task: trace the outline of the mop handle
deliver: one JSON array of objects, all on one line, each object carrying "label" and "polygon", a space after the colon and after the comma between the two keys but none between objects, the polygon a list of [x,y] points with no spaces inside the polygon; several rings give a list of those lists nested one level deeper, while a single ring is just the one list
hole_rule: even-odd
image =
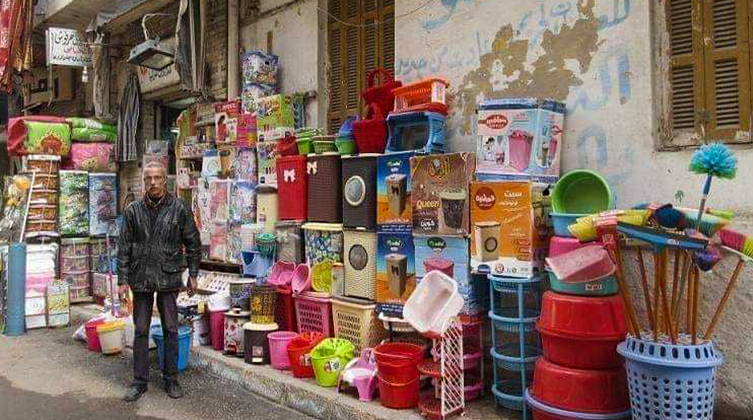
[{"label": "mop handle", "polygon": [[701,203],[699,208],[695,225],[695,230],[699,230],[703,213],[704,213],[708,196],[710,191],[711,183],[713,177],[710,175],[708,175],[704,185],[702,198]]}]

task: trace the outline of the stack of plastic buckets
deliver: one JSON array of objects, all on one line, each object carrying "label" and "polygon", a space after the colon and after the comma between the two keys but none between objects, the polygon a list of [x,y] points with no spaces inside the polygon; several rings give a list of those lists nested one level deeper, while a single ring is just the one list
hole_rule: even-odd
[{"label": "stack of plastic buckets", "polygon": [[489,313],[492,323],[492,346],[491,353],[494,365],[494,383],[492,389],[497,405],[514,410],[523,411],[524,419],[529,416],[525,407],[524,390],[532,382],[534,365],[541,353],[540,338],[534,326],[539,316],[542,291],[542,277],[518,278],[505,277],[490,275],[491,309]]},{"label": "stack of plastic buckets", "polygon": [[381,404],[386,407],[396,409],[404,409],[417,407],[419,399],[420,375],[417,365],[423,360],[424,350],[421,346],[408,343],[396,342],[381,344],[375,347],[373,352],[376,359],[378,374],[378,384]]}]

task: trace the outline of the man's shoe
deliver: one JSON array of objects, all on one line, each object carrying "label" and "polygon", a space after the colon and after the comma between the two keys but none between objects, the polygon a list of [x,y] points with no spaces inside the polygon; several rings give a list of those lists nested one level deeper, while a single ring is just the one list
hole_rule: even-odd
[{"label": "man's shoe", "polygon": [[129,402],[133,402],[138,400],[147,390],[147,385],[136,385],[134,384],[129,387],[124,397],[124,401]]},{"label": "man's shoe", "polygon": [[169,397],[174,399],[178,399],[183,397],[184,393],[180,384],[176,381],[167,381],[165,384],[165,391]]}]

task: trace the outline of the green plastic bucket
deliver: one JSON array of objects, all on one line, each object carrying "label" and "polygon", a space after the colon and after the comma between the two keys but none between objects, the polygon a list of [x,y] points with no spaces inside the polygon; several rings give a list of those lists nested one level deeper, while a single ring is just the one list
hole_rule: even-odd
[{"label": "green plastic bucket", "polygon": [[312,139],[309,137],[302,137],[304,138],[299,138],[296,142],[299,154],[304,156],[313,152],[313,148]]},{"label": "green plastic bucket", "polygon": [[354,346],[350,341],[344,339],[334,338],[327,338],[317,345],[311,352],[311,362],[317,384],[323,387],[335,387],[338,382],[339,374],[348,362],[353,358]]},{"label": "green plastic bucket", "polygon": [[556,213],[585,214],[592,214],[612,209],[614,206],[614,197],[608,183],[602,176],[595,172],[588,170],[576,170],[568,173],[561,178],[556,185],[552,197],[552,210]]},{"label": "green plastic bucket", "polygon": [[356,142],[352,139],[344,138],[338,138],[335,143],[338,151],[341,155],[356,154],[357,152]]}]

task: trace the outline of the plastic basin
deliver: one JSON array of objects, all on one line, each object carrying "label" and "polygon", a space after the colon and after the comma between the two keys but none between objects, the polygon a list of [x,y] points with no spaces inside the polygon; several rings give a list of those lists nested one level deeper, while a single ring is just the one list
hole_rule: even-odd
[{"label": "plastic basin", "polygon": [[419,333],[433,335],[440,335],[444,333],[444,329],[448,326],[446,321],[459,314],[464,305],[464,300],[458,291],[457,284],[454,279],[439,271],[432,271],[425,275],[404,305],[403,316]]},{"label": "plastic basin", "polygon": [[536,363],[531,393],[539,402],[558,408],[570,411],[585,413],[606,414],[627,411],[630,407],[630,401],[626,373],[623,366],[619,366],[612,369],[600,370],[585,370],[568,368],[553,363],[541,357]]},{"label": "plastic basin", "polygon": [[346,339],[328,338],[319,343],[311,352],[311,361],[317,384],[323,387],[333,387],[337,385],[340,373],[345,366],[353,357],[354,345]]},{"label": "plastic basin", "polygon": [[564,410],[542,403],[532,396],[528,389],[525,392],[525,399],[532,411],[534,420],[613,420],[629,418],[631,414],[630,410],[619,412],[605,414],[583,413]]},{"label": "plastic basin", "polygon": [[588,170],[574,170],[563,176],[556,184],[552,197],[552,211],[556,213],[565,213],[588,214],[598,213],[613,208],[614,204],[614,197],[608,183],[602,176],[595,172]]},{"label": "plastic basin", "polygon": [[541,334],[542,348],[545,357],[552,362],[566,367],[578,369],[608,369],[623,365],[623,359],[616,351],[616,347],[626,337],[627,329],[621,301],[618,296],[604,297],[587,297],[563,295],[549,291],[545,293],[542,302],[542,309],[537,328]]},{"label": "plastic basin", "polygon": [[[188,366],[188,360],[191,355],[191,336],[192,332],[191,327],[183,326],[178,328],[178,370],[181,371],[185,370]],[[162,334],[162,325],[154,325],[151,329],[152,338],[157,345],[157,356],[159,359],[159,368],[163,369],[165,365],[165,349],[164,338]]]},{"label": "plastic basin", "polygon": [[586,246],[590,246],[595,244],[602,245],[601,242],[581,242],[577,239],[571,236],[570,237],[560,236],[553,236],[550,240],[548,256],[550,259],[558,256],[578,249]]},{"label": "plastic basin", "polygon": [[298,337],[289,342],[287,348],[288,354],[293,375],[297,378],[314,378],[314,372],[311,363],[310,353],[317,344],[325,338],[323,334],[314,332],[304,332]]},{"label": "plastic basin", "polygon": [[572,213],[556,213],[552,212],[554,213],[550,213],[554,228],[554,235],[561,237],[573,237],[573,236],[568,229],[568,226],[574,223],[579,218],[587,215],[588,214]]},{"label": "plastic basin", "polygon": [[618,293],[618,284],[615,275],[609,275],[591,280],[574,282],[567,282],[559,280],[551,271],[547,270],[550,282],[551,289],[556,292],[566,294],[582,296],[609,296]]},{"label": "plastic basin", "polygon": [[615,265],[608,253],[602,246],[596,245],[592,245],[579,248],[573,251],[558,256],[553,258],[546,258],[546,262],[549,268],[556,276],[559,280],[563,281],[576,282],[589,281],[609,275],[613,274],[615,270]]}]

